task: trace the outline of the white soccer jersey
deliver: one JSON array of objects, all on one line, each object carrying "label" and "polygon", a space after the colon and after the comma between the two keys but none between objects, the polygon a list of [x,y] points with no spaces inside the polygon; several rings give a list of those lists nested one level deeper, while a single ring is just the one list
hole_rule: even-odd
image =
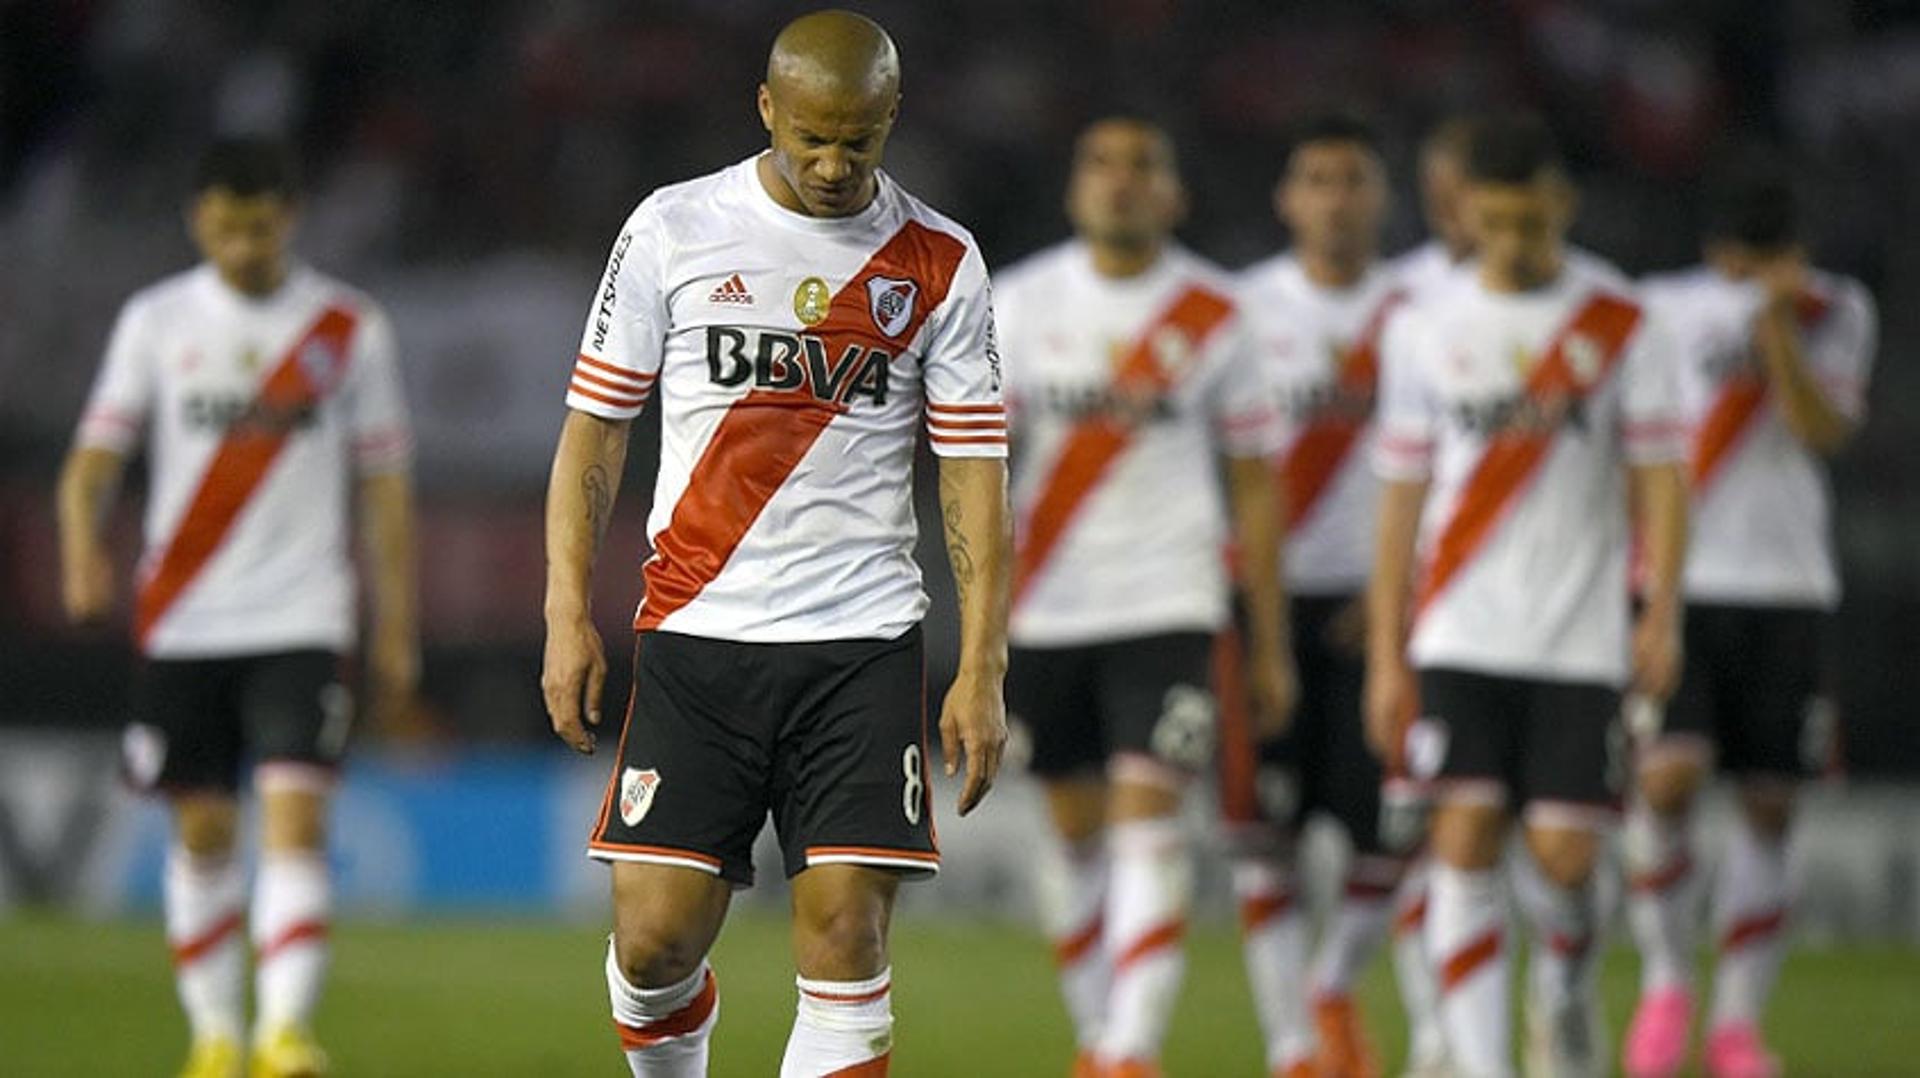
[{"label": "white soccer jersey", "polygon": [[1147,272],[1125,280],[1097,275],[1086,246],[1072,241],[1037,254],[1004,275],[997,300],[1016,437],[1014,496],[1017,548],[1011,636],[1029,647],[1076,645],[1177,630],[1212,630],[1226,618],[1227,582],[1222,552],[1228,531],[1218,456],[1265,457],[1278,450],[1279,428],[1272,394],[1234,307],[1232,278],[1185,250],[1169,249]]},{"label": "white soccer jersey", "polygon": [[[1760,360],[1753,350],[1753,324],[1764,297],[1758,284],[1735,282],[1706,267],[1650,279],[1644,287],[1650,305],[1665,325],[1673,326],[1684,413],[1691,435],[1690,471],[1694,496],[1685,588],[1688,599],[1710,603],[1834,607],[1841,589],[1830,537],[1831,496],[1824,462],[1792,434],[1767,390]],[[1831,404],[1850,419],[1862,419],[1877,330],[1873,301],[1858,281],[1816,272],[1800,308],[1804,357]]]},{"label": "white soccer jersey", "polygon": [[150,472],[135,628],[143,652],[157,658],[221,657],[311,647],[348,651],[357,636],[349,522],[354,475],[405,469],[412,447],[391,331],[384,313],[363,294],[309,269],[297,266],[274,294],[259,300],[230,289],[211,266],[205,265],[154,284],[129,299],[119,316],[78,431],[79,445],[127,453],[145,442]]},{"label": "white soccer jersey", "polygon": [[1499,675],[1623,684],[1628,672],[1627,591],[1628,513],[1623,464],[1673,463],[1684,455],[1675,381],[1666,338],[1618,276],[1569,260],[1558,281],[1528,294],[1495,294],[1467,275],[1408,308],[1387,330],[1375,467],[1382,479],[1430,482],[1420,528],[1421,585],[1409,656],[1420,667],[1452,667]]},{"label": "white soccer jersey", "polygon": [[1363,589],[1371,568],[1376,490],[1368,460],[1377,383],[1378,347],[1385,323],[1405,295],[1389,269],[1373,268],[1353,287],[1339,291],[1314,284],[1294,256],[1282,254],[1247,269],[1240,278],[1242,304],[1256,351],[1278,387],[1286,439],[1276,461],[1286,492],[1289,525],[1284,561],[1291,594],[1328,596],[1351,594]]},{"label": "white soccer jersey", "polygon": [[1418,246],[1402,253],[1388,263],[1387,270],[1408,293],[1417,297],[1431,292],[1443,286],[1461,270],[1463,263],[1455,261],[1444,243],[1437,239],[1430,239]]},{"label": "white soccer jersey", "polygon": [[942,456],[1003,457],[1007,439],[986,269],[970,234],[880,176],[875,200],[858,215],[831,220],[797,214],[772,201],[751,158],[714,174],[654,191],[631,215],[616,241],[590,311],[566,400],[568,407],[610,419],[632,419],[658,387],[662,416],[661,460],[648,527],[652,545],[636,627],[749,643],[895,637],[919,621],[928,605],[913,552],[917,532],[911,489],[915,441],[924,417],[934,451]]}]

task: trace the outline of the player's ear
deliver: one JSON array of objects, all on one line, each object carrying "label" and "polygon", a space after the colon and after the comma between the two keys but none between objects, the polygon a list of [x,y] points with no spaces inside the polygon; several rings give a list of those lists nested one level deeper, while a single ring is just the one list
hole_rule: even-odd
[{"label": "player's ear", "polygon": [[757,108],[765,130],[771,135],[774,127],[774,121],[773,104],[769,87],[764,82],[758,85],[757,96]]}]

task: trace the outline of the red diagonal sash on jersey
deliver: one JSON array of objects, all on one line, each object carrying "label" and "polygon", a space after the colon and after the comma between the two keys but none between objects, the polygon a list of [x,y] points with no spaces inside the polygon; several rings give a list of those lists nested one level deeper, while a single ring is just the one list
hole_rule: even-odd
[{"label": "red diagonal sash on jersey", "polygon": [[[634,626],[642,631],[658,628],[663,620],[692,601],[721,571],[762,511],[834,418],[846,410],[844,403],[821,401],[804,388],[796,390],[753,390],[728,408],[699,458],[644,571],[645,596]],[[804,331],[823,340],[837,364],[852,344],[894,352],[913,339],[927,315],[943,302],[966,250],[961,240],[909,220],[833,296],[825,319]],[[913,280],[920,287],[909,318],[893,337],[884,336],[874,324],[865,282],[875,275]]]},{"label": "red diagonal sash on jersey", "polygon": [[[1359,439],[1369,417],[1351,414],[1337,405],[1302,431],[1282,458],[1279,469],[1287,504],[1287,526],[1290,531],[1299,527],[1315,509]],[[1346,353],[1335,382],[1341,398],[1373,398],[1378,377],[1380,337],[1390,315],[1406,295],[1396,290],[1384,297]]]},{"label": "red diagonal sash on jersey", "polygon": [[[1691,462],[1691,481],[1695,493],[1703,491],[1711,484],[1733,449],[1744,437],[1762,411],[1767,389],[1765,377],[1755,371],[1743,371],[1729,377],[1703,419],[1696,433]],[[1811,328],[1825,318],[1831,306],[1825,297],[1803,292],[1795,302],[1800,325]]]},{"label": "red diagonal sash on jersey", "polygon": [[313,406],[338,381],[358,319],[350,310],[330,306],[276,364],[259,389],[251,414],[265,414],[270,422],[250,422],[244,419],[231,427],[216,450],[185,513],[152,573],[144,580],[137,599],[136,637],[143,645],[156,625],[213,557],[293,433],[287,423],[275,420]]},{"label": "red diagonal sash on jersey", "polygon": [[[1553,430],[1509,430],[1493,435],[1466,482],[1456,508],[1440,534],[1424,577],[1416,611],[1423,611],[1447,587],[1491,535],[1498,520],[1543,463],[1557,435]],[[1604,381],[1620,358],[1628,339],[1642,317],[1639,306],[1621,297],[1603,293],[1592,297],[1558,333],[1534,367],[1525,387],[1526,398],[1544,405],[1574,402]],[[1574,347],[1593,350],[1578,362],[1568,354]]]},{"label": "red diagonal sash on jersey", "polygon": [[[1093,415],[1079,421],[1068,433],[1031,511],[1027,514],[1016,554],[1012,593],[1017,605],[1064,535],[1073,516],[1133,438],[1132,424],[1109,416]],[[1120,397],[1157,397],[1167,392],[1183,371],[1168,369],[1161,355],[1161,336],[1170,330],[1178,332],[1196,357],[1207,339],[1232,311],[1230,300],[1202,287],[1190,287],[1146,327],[1114,371],[1112,387]]]}]

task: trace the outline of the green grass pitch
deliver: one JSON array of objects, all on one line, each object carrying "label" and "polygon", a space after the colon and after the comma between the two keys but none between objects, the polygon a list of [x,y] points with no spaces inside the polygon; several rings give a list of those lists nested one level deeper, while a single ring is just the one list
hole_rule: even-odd
[{"label": "green grass pitch", "polygon": [[[602,935],[591,925],[478,920],[341,925],[335,933],[335,969],[317,1026],[341,1076],[611,1076],[625,1074],[609,1024],[601,975]],[[0,920],[0,1075],[170,1075],[184,1053],[184,1030],[174,1002],[160,928],[152,921],[95,923],[39,915]],[[895,929],[897,1076],[1063,1076],[1070,1046],[1045,947],[1029,930],[997,923],[906,918]],[[1770,1032],[1794,1075],[1870,1077],[1920,1074],[1920,952],[1863,948],[1798,952],[1790,958],[1771,1018]],[[713,1074],[759,1078],[775,1074],[793,1006],[784,921],[766,912],[740,911],[716,948],[723,1012],[713,1051]],[[1172,1078],[1259,1075],[1261,1068],[1255,1025],[1231,929],[1214,924],[1197,930],[1191,941],[1191,963],[1165,1062]],[[1383,959],[1365,983],[1364,1001],[1387,1060],[1398,1060],[1401,1036],[1389,972]],[[1609,1018],[1617,1031],[1632,1000],[1633,958],[1616,948],[1606,970]]]}]

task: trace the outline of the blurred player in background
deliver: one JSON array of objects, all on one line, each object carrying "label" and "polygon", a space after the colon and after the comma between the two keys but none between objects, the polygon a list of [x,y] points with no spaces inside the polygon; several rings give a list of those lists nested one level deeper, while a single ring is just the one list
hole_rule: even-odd
[{"label": "blurred player in background", "polygon": [[1395,258],[1390,266],[1402,287],[1416,294],[1443,283],[1472,257],[1474,244],[1464,209],[1466,156],[1473,123],[1469,116],[1452,116],[1436,126],[1422,143],[1418,157],[1418,183],[1422,213],[1429,232],[1429,240]]},{"label": "blurred player in background", "polygon": [[[1382,478],[1376,562],[1371,584],[1366,709],[1370,736],[1382,753],[1404,752],[1412,774],[1439,780],[1427,940],[1443,982],[1441,1009],[1450,1063],[1461,1075],[1506,1075],[1511,1068],[1502,858],[1511,813],[1520,812],[1538,878],[1518,892],[1537,939],[1529,974],[1529,1071],[1566,1076],[1605,1073],[1596,987],[1598,915],[1592,873],[1604,834],[1614,821],[1626,761],[1618,719],[1622,686],[1664,699],[1678,674],[1678,579],[1685,538],[1682,454],[1673,371],[1649,316],[1618,277],[1568,260],[1563,244],[1576,196],[1543,125],[1521,118],[1476,124],[1468,151],[1466,207],[1479,248],[1474,270],[1426,296],[1388,327],[1375,467]],[[1637,503],[1648,567],[1645,608],[1630,633],[1626,583],[1629,484]]]},{"label": "blurred player in background", "polygon": [[[1366,742],[1361,714],[1365,582],[1370,569],[1375,487],[1367,462],[1381,333],[1404,294],[1377,256],[1389,188],[1375,132],[1363,120],[1333,113],[1304,121],[1297,130],[1275,196],[1276,211],[1291,235],[1292,249],[1247,270],[1240,294],[1258,354],[1279,386],[1288,441],[1277,459],[1288,528],[1284,570],[1301,703],[1285,736],[1255,744],[1230,677],[1221,677],[1224,813],[1234,851],[1233,884],[1242,915],[1246,962],[1266,1043],[1268,1068],[1276,1075],[1358,1076],[1379,1073],[1359,1020],[1352,985],[1385,935],[1406,859],[1381,844],[1381,767]],[[1298,900],[1297,857],[1301,827],[1315,813],[1327,814],[1345,829],[1354,850],[1342,893],[1308,974],[1307,912]],[[1226,635],[1223,670],[1230,669],[1234,639]],[[1439,1048],[1416,1041],[1415,1061]],[[1318,1038],[1306,1019],[1309,998]]]},{"label": "blurred player in background", "polygon": [[1685,576],[1685,672],[1658,728],[1641,730],[1639,793],[1628,820],[1629,914],[1643,957],[1642,997],[1627,1039],[1624,1062],[1631,1075],[1666,1078],[1685,1065],[1693,1016],[1694,860],[1688,830],[1693,800],[1714,761],[1740,783],[1741,820],[1728,842],[1714,890],[1713,918],[1720,954],[1704,1052],[1708,1071],[1719,1078],[1758,1078],[1779,1072],[1757,1028],[1781,958],[1789,903],[1785,842],[1797,783],[1829,766],[1836,751],[1835,714],[1819,683],[1823,628],[1840,595],[1830,531],[1831,501],[1825,464],[1862,420],[1877,328],[1873,303],[1860,283],[1808,267],[1789,176],[1770,163],[1749,162],[1729,171],[1712,200],[1702,266],[1650,280],[1645,291],[1655,311],[1678,331],[1677,363],[1692,447],[1693,532]]},{"label": "blurred player in background", "polygon": [[887,929],[899,881],[937,872],[924,708],[921,618],[928,604],[913,555],[912,460],[923,421],[940,462],[940,497],[962,616],[960,667],[939,721],[948,774],[965,752],[964,815],[988,792],[1004,742],[1005,617],[1010,538],[1006,505],[1006,429],[985,264],[967,232],[914,199],[877,169],[899,105],[899,55],[884,29],[861,16],[831,10],[796,19],[777,35],[757,101],[772,149],[712,175],[654,191],[634,212],[614,245],[573,372],[548,498],[545,694],[555,732],[580,752],[593,752],[607,662],[587,605],[589,576],[615,500],[631,422],[657,388],[662,398],[662,460],[652,511],[632,705],[589,852],[612,865],[615,923],[605,967],[617,1032],[634,1075],[704,1075],[719,997],[707,960],[734,891],[753,882],[752,844],[771,810],[792,884],[799,1004],[781,1075],[886,1074],[893,1040]]},{"label": "blurred player in background", "polygon": [[[60,481],[59,501],[65,606],[76,622],[96,621],[111,612],[115,589],[104,527],[129,455],[144,447],[151,473],[134,620],[139,663],[135,717],[125,736],[125,767],[133,783],[168,797],[174,822],[163,887],[167,933],[193,1040],[185,1076],[227,1078],[242,1074],[246,1003],[243,928],[249,921],[257,965],[251,1072],[257,1078],[321,1075],[327,1064],[309,1029],[326,967],[330,894],[326,847],[328,799],[355,711],[344,674],[357,635],[350,521],[358,511],[375,614],[366,665],[377,708],[403,707],[416,685],[418,664],[409,428],[388,320],[369,298],[292,260],[289,249],[296,216],[295,174],[285,149],[264,139],[233,139],[214,144],[202,159],[187,220],[204,264],[140,291],[122,308]],[[261,804],[261,853],[251,898],[236,841],[243,769],[248,763]]]},{"label": "blurred player in background", "polygon": [[[1184,967],[1182,944],[1190,889],[1189,841],[1176,817],[1190,779],[1213,758],[1217,708],[1209,683],[1211,640],[1227,621],[1228,581],[1222,558],[1229,516],[1246,562],[1254,700],[1266,722],[1283,722],[1293,692],[1278,571],[1281,529],[1270,462],[1280,439],[1274,402],[1236,311],[1229,277],[1171,241],[1186,202],[1168,135],[1144,120],[1112,117],[1087,127],[1076,144],[1066,205],[1078,238],[1033,256],[1006,274],[997,301],[1008,359],[1010,405],[1021,445],[1015,476],[1017,546],[1009,704],[1032,739],[1032,767],[1046,787],[1051,816],[1065,846],[1046,887],[1046,914],[1081,1052],[1075,1073],[1157,1074],[1157,1060]],[[1227,457],[1227,488],[1223,493],[1216,465]]]}]

